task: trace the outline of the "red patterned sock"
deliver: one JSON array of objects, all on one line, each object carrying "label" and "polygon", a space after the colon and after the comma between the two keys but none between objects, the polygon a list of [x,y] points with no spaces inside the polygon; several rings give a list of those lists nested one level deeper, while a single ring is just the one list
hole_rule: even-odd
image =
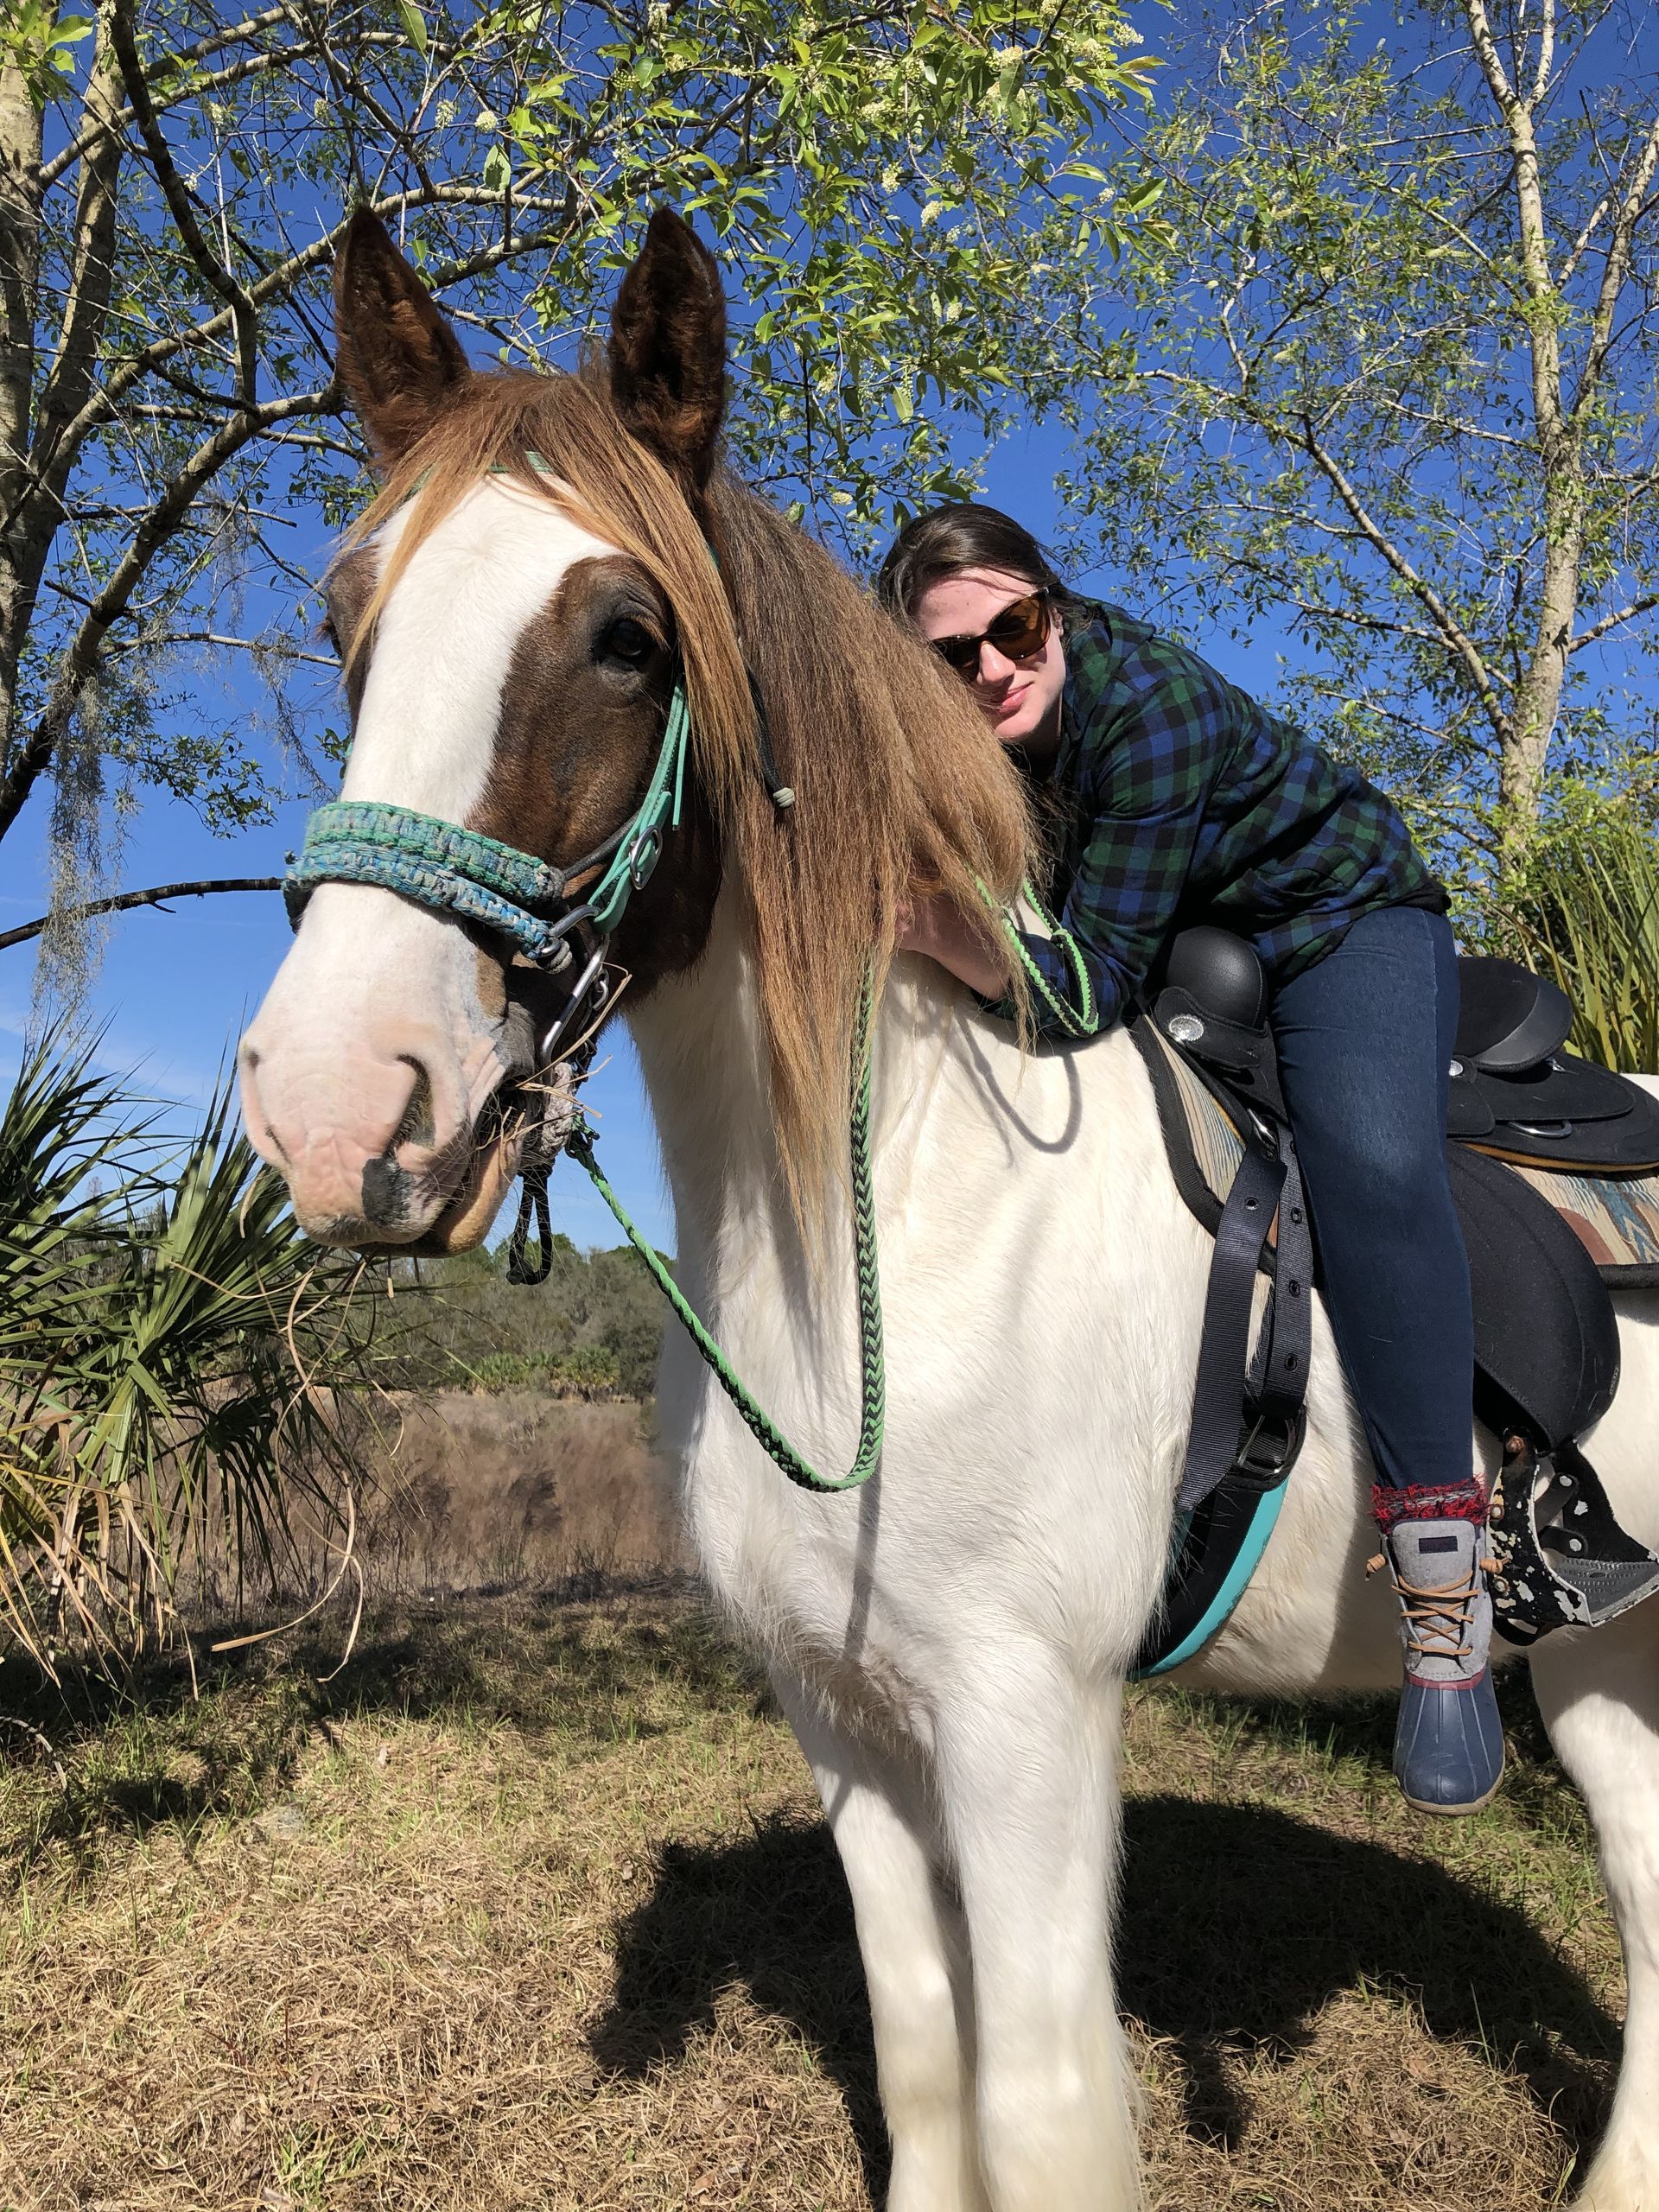
[{"label": "red patterned sock", "polygon": [[1403,1488],[1375,1483],[1371,1494],[1372,1514],[1385,1536],[1404,1520],[1462,1519],[1479,1523],[1486,1522],[1489,1501],[1484,1488],[1471,1477],[1466,1484],[1445,1486],[1411,1485]]}]

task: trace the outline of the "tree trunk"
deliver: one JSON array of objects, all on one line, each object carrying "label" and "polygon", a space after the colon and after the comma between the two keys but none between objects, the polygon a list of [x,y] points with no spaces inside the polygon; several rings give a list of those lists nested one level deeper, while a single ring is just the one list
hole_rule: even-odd
[{"label": "tree trunk", "polygon": [[[51,756],[33,736],[27,745],[16,721],[16,687],[22,652],[58,530],[68,510],[67,490],[85,437],[68,435],[92,394],[105,330],[116,257],[117,198],[125,139],[118,123],[122,87],[112,39],[113,0],[101,0],[86,93],[75,130],[92,138],[79,164],[72,260],[55,353],[34,403],[29,388],[22,391],[14,493],[0,508],[6,523],[0,530],[0,816],[8,829]],[[37,176],[41,142],[36,124],[34,176]]]},{"label": "tree trunk", "polygon": [[1570,446],[1545,461],[1546,544],[1536,628],[1531,656],[1515,695],[1512,739],[1504,746],[1500,770],[1499,858],[1505,870],[1522,861],[1536,832],[1549,750],[1556,729],[1567,664],[1571,656],[1580,590],[1583,544],[1583,493],[1578,453]]},{"label": "tree trunk", "polygon": [[39,277],[41,121],[22,70],[13,60],[0,60],[0,764],[5,760],[11,743],[17,672],[33,594],[23,585],[18,553],[29,477],[29,444]]}]

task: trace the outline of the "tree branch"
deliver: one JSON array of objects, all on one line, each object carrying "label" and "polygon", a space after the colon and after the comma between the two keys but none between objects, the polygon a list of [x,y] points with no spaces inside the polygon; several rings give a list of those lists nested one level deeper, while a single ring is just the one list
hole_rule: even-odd
[{"label": "tree branch", "polygon": [[1471,30],[1477,57],[1496,101],[1506,118],[1511,107],[1520,104],[1502,63],[1482,0],[1464,0],[1464,11]]},{"label": "tree branch", "polygon": [[235,325],[238,362],[238,389],[242,409],[251,411],[257,400],[257,319],[254,303],[232,271],[219,260],[198,225],[189,195],[175,167],[166,137],[160,126],[137,51],[130,14],[131,0],[112,0],[110,16],[112,41],[128,98],[153,169],[181,241],[209,289],[226,302]]},{"label": "tree branch", "polygon": [[[170,96],[153,99],[154,111],[159,116],[192,99],[221,90],[313,55],[315,49],[303,44],[260,51],[182,86]],[[92,129],[87,129],[41,167],[40,174],[42,190],[50,190],[74,164],[110,137],[121,133],[136,119],[131,106],[118,106]]]},{"label": "tree branch", "polygon": [[1581,421],[1595,397],[1612,343],[1612,326],[1618,300],[1630,271],[1636,232],[1649,187],[1659,165],[1659,116],[1656,112],[1644,138],[1630,185],[1620,200],[1592,323],[1591,340],[1570,412],[1575,424]]},{"label": "tree branch", "polygon": [[153,505],[82,621],[54,681],[47,706],[29,738],[0,780],[0,838],[3,838],[68,730],[84,688],[98,661],[107,632],[124,613],[156,551],[166,543],[198,493],[232,456],[264,427],[302,413],[320,411],[334,404],[339,387],[332,385],[237,413],[195,450]]},{"label": "tree branch", "polygon": [[278,877],[184,881],[111,896],[61,908],[0,934],[0,951],[39,937],[54,923],[86,920],[99,915],[161,905],[167,899],[216,893],[280,890],[283,880]]},{"label": "tree branch", "polygon": [[1538,59],[1528,104],[1535,111],[1544,97],[1549,85],[1555,34],[1555,0],[1543,0]]},{"label": "tree branch", "polygon": [[1599,620],[1589,628],[1578,633],[1572,640],[1572,650],[1575,652],[1603,638],[1619,626],[1659,607],[1659,589],[1638,596],[1622,608]]},{"label": "tree branch", "polygon": [[[73,257],[56,354],[41,394],[31,447],[36,493],[46,494],[36,528],[48,540],[54,525],[67,472],[54,466],[54,455],[63,425],[80,411],[92,387],[98,355],[106,325],[115,257],[118,181],[124,148],[118,138],[106,134],[81,168],[75,213]],[[102,7],[83,111],[107,119],[115,106],[118,71],[111,51],[109,8]]]},{"label": "tree branch", "polygon": [[[166,77],[283,22],[293,27],[293,11],[287,0],[156,61],[148,73],[153,88]],[[190,99],[314,52],[311,42],[302,37],[302,44],[290,48],[263,50],[208,74],[190,79],[174,92],[154,96],[158,114]],[[130,108],[122,108],[105,122],[80,132],[40,168],[41,189],[48,189],[110,129],[124,130],[135,118]],[[395,48],[407,43],[404,34],[359,29],[354,35],[357,45]]]},{"label": "tree branch", "polygon": [[[125,359],[65,428],[57,451],[70,461],[100,421],[114,416],[126,392],[183,351],[205,344],[232,327],[233,312],[228,308],[181,332],[168,335]],[[560,222],[536,232],[521,233],[511,240],[423,273],[434,291],[560,242],[570,223],[559,202]],[[308,272],[331,260],[350,219],[344,215],[328,232],[285,259],[248,288],[248,296],[257,310],[283,297]],[[424,207],[451,205],[499,208],[501,194],[468,186],[444,185],[386,195],[372,203],[372,212],[384,219]],[[6,527],[8,518],[0,514],[0,531]]]},{"label": "tree branch", "polygon": [[1501,743],[1509,742],[1512,725],[1480,652],[1459,623],[1440,593],[1427,581],[1373,520],[1338,461],[1321,444],[1309,418],[1303,417],[1302,445],[1329,481],[1363,538],[1423,605],[1440,635],[1465,671]]},{"label": "tree branch", "polygon": [[111,655],[137,652],[167,651],[183,646],[204,645],[226,650],[241,650],[258,658],[324,667],[339,675],[339,657],[332,653],[313,652],[278,639],[245,637],[206,630],[162,632],[111,645],[107,649]]}]

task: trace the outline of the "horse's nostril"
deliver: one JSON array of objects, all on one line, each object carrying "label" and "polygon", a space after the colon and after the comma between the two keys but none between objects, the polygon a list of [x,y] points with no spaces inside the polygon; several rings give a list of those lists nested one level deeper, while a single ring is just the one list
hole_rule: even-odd
[{"label": "horse's nostril", "polygon": [[429,1071],[419,1059],[405,1055],[404,1063],[414,1071],[415,1084],[401,1121],[387,1148],[388,1156],[393,1155],[406,1143],[429,1147],[435,1141],[435,1123],[432,1085]]},{"label": "horse's nostril", "polygon": [[391,1157],[384,1155],[368,1160],[362,1171],[362,1211],[365,1218],[380,1228],[390,1229],[401,1225],[408,1216],[412,1179]]}]

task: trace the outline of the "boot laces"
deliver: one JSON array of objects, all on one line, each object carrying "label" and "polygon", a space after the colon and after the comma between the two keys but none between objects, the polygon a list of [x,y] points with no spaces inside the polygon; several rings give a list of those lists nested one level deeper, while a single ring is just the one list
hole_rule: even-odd
[{"label": "boot laces", "polygon": [[[1413,1584],[1395,1568],[1391,1575],[1402,1607],[1411,1657],[1421,1660],[1433,1658],[1462,1661],[1472,1656],[1473,1647],[1469,1639],[1471,1610],[1479,1594],[1481,1573],[1495,1572],[1497,1561],[1476,1558],[1462,1581],[1430,1589]],[[1382,1553],[1368,1563],[1368,1573],[1388,1563]]]}]

